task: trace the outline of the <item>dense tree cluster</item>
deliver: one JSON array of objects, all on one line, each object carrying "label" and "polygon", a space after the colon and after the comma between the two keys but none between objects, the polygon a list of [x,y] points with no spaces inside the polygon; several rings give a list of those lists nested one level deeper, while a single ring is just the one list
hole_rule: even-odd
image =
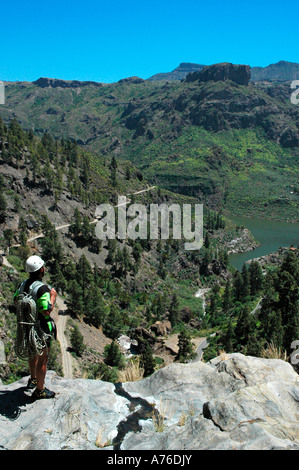
[{"label": "dense tree cluster", "polygon": [[82,218],[80,211],[77,207],[74,212],[73,221],[69,228],[69,232],[75,241],[77,246],[83,247],[88,246],[89,250],[96,253],[100,252],[102,241],[97,238],[95,234],[95,224],[91,224],[89,218],[84,214]]},{"label": "dense tree cluster", "polygon": [[[299,338],[299,295],[298,291],[299,271],[299,263],[298,256],[290,249],[282,263],[278,268],[269,270],[264,277],[258,262],[252,262],[248,269],[245,264],[241,272],[235,271],[232,283],[228,280],[221,298],[215,288],[212,293],[206,321],[212,326],[221,327],[221,331],[215,338],[210,340],[211,346],[209,352],[211,356],[222,348],[227,352],[241,352],[252,355],[259,356],[263,348],[270,344],[274,345],[290,354],[291,350],[291,343]],[[261,308],[253,308],[253,304]]]},{"label": "dense tree cluster", "polygon": [[[87,206],[91,203],[100,203],[104,201],[106,197],[102,190],[94,184],[91,184],[92,176],[94,169],[91,156],[87,153],[78,148],[77,143],[69,139],[56,140],[46,131],[41,138],[37,138],[34,134],[32,130],[28,131],[23,130],[15,118],[6,126],[0,116],[0,155],[2,160],[6,163],[17,168],[21,165],[26,165],[26,176],[24,183],[30,187],[39,187],[53,195],[53,207],[57,206],[59,200],[63,189],[66,188],[70,193],[73,198],[77,198]],[[0,217],[4,208],[0,198]]]}]

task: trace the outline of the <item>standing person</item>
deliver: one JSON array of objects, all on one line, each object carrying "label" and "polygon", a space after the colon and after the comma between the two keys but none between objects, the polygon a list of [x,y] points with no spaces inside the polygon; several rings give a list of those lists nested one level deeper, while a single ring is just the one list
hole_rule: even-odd
[{"label": "standing person", "polygon": [[[29,273],[29,278],[21,284],[19,288],[14,295],[14,300],[16,304],[20,293],[29,293],[29,288],[35,281],[40,281],[35,297],[36,307],[38,314],[38,318],[42,331],[48,335],[56,336],[56,331],[55,324],[50,314],[53,309],[56,299],[57,293],[54,288],[50,289],[47,285],[41,282],[45,272],[44,261],[38,256],[32,256],[27,259],[25,267],[26,272]],[[27,386],[28,389],[35,389],[32,396],[37,399],[44,398],[54,398],[56,393],[45,388],[45,379],[47,368],[47,364],[51,341],[51,336],[46,340],[46,346],[43,350],[41,355],[36,355],[29,358],[29,365],[30,377]]]}]

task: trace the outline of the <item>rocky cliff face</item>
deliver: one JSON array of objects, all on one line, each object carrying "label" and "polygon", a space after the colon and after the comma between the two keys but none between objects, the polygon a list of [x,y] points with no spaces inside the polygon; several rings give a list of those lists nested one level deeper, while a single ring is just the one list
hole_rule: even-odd
[{"label": "rocky cliff face", "polygon": [[248,85],[250,78],[251,74],[250,70],[250,66],[246,65],[238,65],[230,63],[221,63],[209,66],[205,66],[203,70],[189,74],[186,78],[187,82],[199,81],[200,82],[207,82],[211,80],[216,81],[223,81],[230,80],[235,83],[241,85]]},{"label": "rocky cliff face", "polygon": [[98,449],[142,450],[249,449],[288,449],[299,450],[299,377],[291,365],[280,360],[249,357],[239,354],[232,354],[225,358],[217,357],[209,363],[197,362],[186,364],[173,364],[138,382],[114,385],[106,382],[80,379],[71,381],[57,376],[55,372],[47,372],[46,385],[57,392],[55,399],[32,402],[29,392],[25,390],[26,378],[12,384],[0,386],[0,441],[2,449]]}]

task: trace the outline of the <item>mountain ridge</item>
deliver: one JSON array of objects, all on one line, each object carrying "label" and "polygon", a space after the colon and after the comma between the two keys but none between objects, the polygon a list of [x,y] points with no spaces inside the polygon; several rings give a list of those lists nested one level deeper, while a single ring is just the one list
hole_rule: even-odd
[{"label": "mountain ridge", "polygon": [[[278,62],[264,66],[249,66],[251,70],[251,81],[290,81],[299,79],[299,63],[280,60]],[[159,72],[145,79],[138,77],[125,77],[115,82],[128,81],[133,78],[141,82],[145,80],[152,81],[179,81],[185,79],[189,73],[197,72],[214,64],[200,64],[188,62],[183,62],[170,72]],[[47,77],[42,76],[37,79],[32,81],[25,80],[19,81],[4,80],[4,83],[9,84],[18,83],[20,84],[33,83],[41,87],[72,87],[76,88],[81,86],[92,85],[100,87],[102,86],[109,85],[109,83],[90,80],[77,80],[73,79],[69,80],[59,78]]]},{"label": "mountain ridge", "polygon": [[[251,66],[251,81],[260,81],[264,80],[275,81],[275,80],[282,81],[289,81],[299,79],[299,64],[294,62],[281,61],[264,67],[258,66]],[[159,73],[155,74],[147,79],[155,82],[160,80],[165,81],[181,80],[186,78],[189,73],[200,71],[208,65],[190,63],[182,63],[171,72]]]},{"label": "mountain ridge", "polygon": [[[297,187],[296,164],[299,142],[299,108],[291,103],[291,90],[288,84],[280,84],[248,81],[249,71],[245,66],[216,64],[190,75],[184,81],[162,82],[147,81],[132,77],[110,85],[96,86],[90,84],[72,87],[50,86],[40,87],[33,83],[6,85],[6,104],[1,106],[0,113],[7,125],[15,116],[24,129],[33,129],[36,134],[41,135],[47,130],[57,139],[68,137],[101,158],[113,155],[118,159],[130,161],[141,170],[152,185],[157,184],[167,189],[197,198],[208,204],[211,209],[237,211],[241,216],[254,208],[257,215],[285,216],[292,220],[295,216],[296,193],[289,186]],[[248,182],[248,199],[244,193],[240,180]],[[238,72],[235,77],[223,72],[228,68]],[[255,194],[258,186],[264,194]],[[241,70],[247,71],[241,78]],[[255,204],[249,203],[252,196]],[[282,204],[287,211],[281,211]],[[201,81],[206,74],[205,81]]]}]

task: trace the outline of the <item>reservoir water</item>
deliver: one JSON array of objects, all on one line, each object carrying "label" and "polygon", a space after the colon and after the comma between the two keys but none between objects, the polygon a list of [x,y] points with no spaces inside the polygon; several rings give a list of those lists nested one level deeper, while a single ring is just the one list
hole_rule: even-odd
[{"label": "reservoir water", "polygon": [[243,263],[250,259],[255,258],[269,254],[281,247],[287,247],[292,245],[298,248],[299,242],[299,223],[294,224],[280,221],[275,221],[263,219],[259,219],[244,217],[234,217],[232,216],[229,218],[239,225],[243,225],[244,227],[248,228],[255,238],[261,245],[254,250],[244,253],[233,254],[229,256],[230,263],[236,268],[240,270],[242,269]]}]

